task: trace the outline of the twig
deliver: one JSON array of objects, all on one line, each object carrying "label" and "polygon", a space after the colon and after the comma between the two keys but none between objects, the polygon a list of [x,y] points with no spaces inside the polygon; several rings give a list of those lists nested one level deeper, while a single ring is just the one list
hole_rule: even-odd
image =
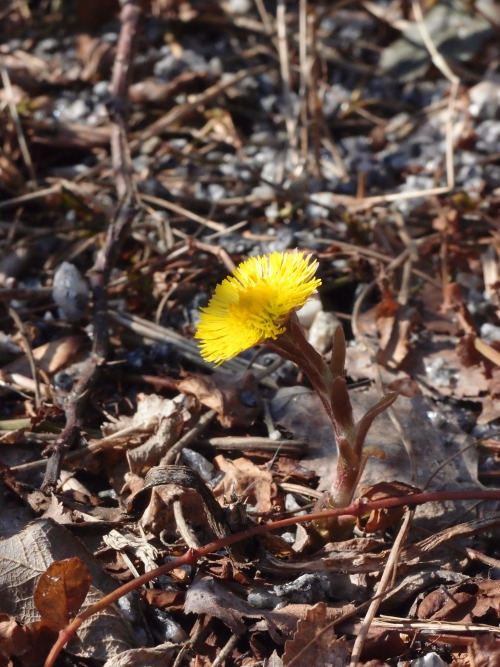
[{"label": "twig", "polygon": [[132,172],[129,147],[127,142],[125,121],[128,101],[128,90],[129,72],[132,60],[134,38],[140,13],[140,9],[134,0],[121,0],[120,3],[122,7],[120,16],[121,28],[111,80],[112,110],[111,150],[112,156],[112,163],[115,175],[117,195],[120,200],[135,190],[131,176]]},{"label": "twig", "polygon": [[31,157],[24,133],[15,102],[9,74],[7,68],[1,64],[0,69],[1,80],[8,99],[8,105],[16,130],[20,149],[34,187],[36,182],[36,175]]},{"label": "twig", "polygon": [[297,124],[294,111],[291,93],[291,77],[288,45],[287,38],[286,15],[286,6],[284,0],[278,0],[276,12],[276,20],[278,43],[278,50],[285,111],[285,119],[289,142],[291,149],[296,152],[297,144],[297,139],[296,132]]},{"label": "twig", "polygon": [[181,500],[177,499],[173,501],[173,509],[176,526],[181,536],[189,548],[198,548],[201,546],[199,541],[193,530],[189,525],[186,520],[183,513]]},{"label": "twig", "polygon": [[412,0],[412,7],[415,18],[423,40],[430,54],[434,64],[448,80],[451,85],[445,128],[446,138],[446,160],[447,182],[449,190],[453,190],[455,183],[455,178],[453,154],[453,130],[454,110],[459,88],[460,80],[451,70],[443,57],[438,51],[431,38],[424,20],[421,7],[418,0]]},{"label": "twig", "polygon": [[396,570],[401,548],[408,534],[410,522],[413,516],[413,511],[407,511],[397,536],[392,547],[381,578],[377,588],[377,596],[372,601],[363,620],[352,650],[351,659],[349,667],[357,667],[365,640],[373,620],[378,610],[383,599],[381,595],[387,588]]},{"label": "twig", "polygon": [[260,65],[247,69],[241,70],[235,74],[227,77],[206,89],[205,91],[197,95],[192,96],[188,102],[176,106],[170,111],[159,119],[143,130],[138,137],[131,142],[130,146],[132,151],[137,149],[148,139],[152,137],[157,136],[164,132],[175,123],[180,123],[187,117],[194,113],[206,104],[233,86],[237,85],[241,81],[248,77],[254,77],[269,69],[268,65]]},{"label": "twig", "polygon": [[406,619],[382,615],[378,618],[373,620],[372,626],[383,627],[389,629],[398,629],[404,631],[410,631],[415,630],[420,631],[424,631],[426,635],[433,633],[440,635],[445,632],[462,633],[466,634],[471,633],[480,633],[485,632],[498,634],[498,626],[494,626],[486,624],[472,623],[462,623],[450,621],[430,621]]},{"label": "twig", "polygon": [[12,288],[0,289],[0,301],[5,301],[10,302],[13,300],[25,300],[46,299],[52,295],[52,287],[43,287],[31,288],[19,287],[17,288]]},{"label": "twig", "polygon": [[35,361],[25,326],[16,310],[13,308],[9,308],[9,313],[16,325],[21,336],[24,349],[31,371],[34,384],[35,396],[35,405],[37,409],[41,407],[41,395],[39,377]]},{"label": "twig", "polygon": [[52,195],[57,194],[61,191],[61,186],[57,183],[56,185],[12,198],[0,202],[0,210],[9,208],[41,199]]},{"label": "twig", "polygon": [[246,451],[275,452],[278,447],[281,453],[289,456],[301,454],[307,450],[307,440],[283,440],[277,441],[268,437],[240,436],[223,436],[221,437],[214,437],[207,440],[200,440],[200,444],[209,446],[227,451]]},{"label": "twig", "polygon": [[225,225],[201,216],[179,205],[164,199],[159,198],[151,195],[141,194],[140,197],[141,200],[150,204],[155,205],[185,217],[186,218],[197,222],[210,229],[214,230],[219,233],[223,233],[226,229]]},{"label": "twig", "polygon": [[98,373],[106,358],[108,345],[107,288],[112,269],[115,265],[123,242],[127,235],[137,209],[134,186],[132,182],[130,158],[126,140],[124,114],[127,98],[127,76],[132,54],[132,41],[140,10],[132,0],[124,0],[121,16],[122,22],[117,59],[113,73],[112,92],[114,100],[111,148],[113,164],[119,164],[120,168],[116,174],[116,188],[121,200],[115,218],[108,227],[104,244],[97,256],[89,275],[93,296],[93,323],[94,335],[92,351],[77,383],[67,400],[64,408],[66,424],[61,434],[54,444],[42,485],[42,490],[49,491],[56,486],[65,452],[74,444],[79,435],[79,419],[90,390],[97,379]]},{"label": "twig", "polygon": [[271,37],[273,37],[275,33],[272,20],[265,7],[263,0],[255,0],[256,7],[262,22],[263,27],[265,32]]},{"label": "twig", "polygon": [[219,652],[212,664],[212,667],[219,667],[224,664],[225,659],[229,657],[231,653],[236,646],[240,638],[237,634],[233,634],[229,639],[224,646]]},{"label": "twig", "polygon": [[210,410],[202,415],[195,426],[177,441],[160,461],[159,466],[175,463],[177,457],[181,452],[183,448],[188,446],[192,441],[208,427],[216,415],[217,414],[215,410]]}]

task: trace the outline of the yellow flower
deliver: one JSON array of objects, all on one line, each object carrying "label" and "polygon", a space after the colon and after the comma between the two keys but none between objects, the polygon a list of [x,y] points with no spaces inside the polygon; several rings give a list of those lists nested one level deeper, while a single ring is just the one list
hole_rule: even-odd
[{"label": "yellow flower", "polygon": [[241,352],[270,338],[275,339],[286,330],[285,324],[290,313],[303,306],[311,294],[322,282],[314,276],[318,264],[302,252],[286,253],[275,252],[269,255],[251,258],[240,264],[230,276],[217,286],[214,294],[207,307],[202,309],[200,320],[195,337],[200,340],[201,355],[206,360],[218,364],[237,355]]}]

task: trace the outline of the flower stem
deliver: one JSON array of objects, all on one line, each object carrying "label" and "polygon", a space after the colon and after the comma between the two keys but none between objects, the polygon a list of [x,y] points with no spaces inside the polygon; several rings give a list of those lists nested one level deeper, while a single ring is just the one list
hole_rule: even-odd
[{"label": "flower stem", "polygon": [[[309,379],[323,405],[334,430],[338,453],[337,468],[330,492],[324,501],[329,508],[338,508],[347,506],[352,500],[360,475],[363,445],[369,427],[375,417],[388,407],[396,398],[395,394],[384,396],[356,425],[354,421],[352,407],[344,375],[345,351],[345,339],[342,331],[337,331],[334,336],[332,355],[332,359],[329,365],[307,340],[303,329],[294,311],[286,322],[286,330],[275,339],[267,339],[266,344],[273,351],[296,364]],[[331,520],[328,526],[316,526],[319,533],[331,536],[335,531],[336,520]]]}]

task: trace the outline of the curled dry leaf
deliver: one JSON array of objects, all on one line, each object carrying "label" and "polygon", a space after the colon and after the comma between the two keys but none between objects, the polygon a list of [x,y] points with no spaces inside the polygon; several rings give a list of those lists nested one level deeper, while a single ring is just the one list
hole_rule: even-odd
[{"label": "curled dry leaf", "polygon": [[205,576],[197,576],[187,591],[184,607],[185,613],[206,614],[220,619],[236,634],[242,634],[245,629],[244,618],[258,618],[262,617],[262,612],[251,605],[213,578]]},{"label": "curled dry leaf", "polygon": [[0,614],[0,663],[1,667],[14,664],[10,659],[15,658],[15,664],[24,667],[40,667],[57,637],[57,633],[40,621],[22,625],[12,616],[8,614]]},{"label": "curled dry leaf", "polygon": [[202,404],[216,411],[220,422],[224,427],[244,426],[253,424],[259,413],[261,403],[259,395],[257,381],[252,373],[247,373],[239,379],[233,377],[229,380],[223,377],[215,375],[211,376],[191,375],[178,382],[177,387],[181,392],[195,396]]},{"label": "curled dry leaf", "polygon": [[[397,523],[402,517],[406,508],[402,507],[386,508],[372,511],[367,515],[357,518],[356,523],[358,527],[368,533],[372,532],[383,531]],[[422,491],[411,485],[396,481],[391,482],[381,482],[373,486],[363,489],[360,495],[364,502],[371,502],[392,497],[397,497],[419,493]]]},{"label": "curled dry leaf", "polygon": [[[50,377],[70,365],[81,351],[84,340],[82,336],[68,336],[32,349],[32,353],[37,367]],[[27,356],[25,355],[3,367],[0,371],[0,379],[7,384],[31,392],[35,391],[36,385]],[[49,395],[49,389],[41,383],[40,390],[43,396]]]},{"label": "curled dry leaf", "polygon": [[169,667],[173,662],[173,658],[179,650],[178,645],[170,643],[166,643],[152,648],[146,648],[132,649],[125,651],[119,655],[108,660],[103,667]]},{"label": "curled dry leaf", "polygon": [[182,432],[185,422],[184,415],[178,409],[169,416],[165,416],[161,417],[154,433],[142,444],[132,449],[127,451],[127,458],[131,472],[138,474],[144,473],[150,468],[158,464],[171,447],[179,438]]},{"label": "curled dry leaf", "polygon": [[410,335],[416,324],[417,316],[416,310],[410,306],[402,307],[395,302],[390,303],[395,307],[387,312],[387,307],[383,309],[377,309],[377,317],[376,321],[378,332],[380,337],[379,346],[376,356],[378,363],[389,368],[398,368],[404,361],[410,350]]},{"label": "curled dry leaf", "polygon": [[267,470],[256,465],[246,458],[239,458],[232,461],[219,454],[214,461],[218,468],[226,474],[214,489],[214,495],[219,498],[223,496],[229,498],[234,495],[256,508],[256,512],[269,512],[272,507],[272,499],[276,494],[276,487],[272,480],[272,474]]},{"label": "curled dry leaf", "polygon": [[474,581],[469,580],[455,586],[451,586],[447,588],[441,587],[428,594],[418,606],[418,617],[438,621],[446,621],[468,623],[475,621],[490,624],[497,624],[500,619],[500,587],[497,581],[490,580]]},{"label": "curled dry leaf", "polygon": [[23,654],[26,650],[26,634],[24,629],[18,621],[12,616],[1,612],[0,617],[0,658],[6,658],[12,656],[18,656]]},{"label": "curled dry leaf", "polygon": [[123,415],[117,420],[113,422],[106,422],[101,428],[104,435],[109,436],[113,434],[117,434],[127,428],[127,434],[123,437],[130,437],[134,428],[138,432],[153,432],[162,419],[170,417],[176,412],[183,409],[178,400],[171,400],[155,394],[150,395],[142,394],[137,394],[137,409],[133,416],[129,416]]},{"label": "curled dry leaf", "polygon": [[46,625],[55,630],[62,630],[72,620],[79,610],[88,593],[92,580],[92,576],[87,566],[78,557],[52,563],[41,576],[34,592],[34,603],[37,609]]}]

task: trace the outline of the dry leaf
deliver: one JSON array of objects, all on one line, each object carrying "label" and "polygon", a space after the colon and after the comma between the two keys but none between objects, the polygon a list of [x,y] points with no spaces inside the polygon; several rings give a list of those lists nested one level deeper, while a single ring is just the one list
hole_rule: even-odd
[{"label": "dry leaf", "polygon": [[[440,428],[435,426],[431,420],[436,411],[436,405],[424,396],[409,398],[400,396],[392,407],[405,433],[416,467],[414,480],[406,447],[388,415],[383,413],[375,419],[368,433],[367,447],[380,447],[386,455],[385,460],[369,457],[361,481],[361,485],[372,485],[391,479],[417,486],[424,486],[432,475],[428,489],[441,491],[456,489],[458,484],[461,489],[482,488],[477,479],[477,448],[467,447],[473,441],[449,420]],[[308,454],[300,463],[320,475],[319,490],[327,490],[331,485],[337,459],[335,443],[330,425],[319,400],[315,393],[304,388],[294,390],[288,388],[279,390],[271,405],[274,419],[280,423],[298,439],[304,439],[310,443]],[[435,530],[459,517],[470,504],[458,502],[439,503],[433,502],[417,508],[417,514],[421,522],[427,522],[430,529]],[[355,414],[359,417],[366,412],[381,396],[374,390],[356,390],[350,392]]]},{"label": "dry leaf", "polygon": [[0,657],[19,656],[26,652],[26,634],[25,630],[13,616],[4,613],[0,613]]},{"label": "dry leaf", "polygon": [[327,626],[331,623],[327,619],[327,605],[321,602],[308,609],[305,617],[298,621],[296,631],[292,639],[286,642],[283,657],[283,663],[284,667],[325,667],[334,667],[345,664],[349,654],[348,643],[344,640],[336,638],[334,628]]},{"label": "dry leaf", "polygon": [[246,373],[239,379],[232,377],[230,379],[217,375],[210,376],[192,375],[178,382],[177,387],[181,392],[195,396],[202,404],[216,411],[221,424],[226,427],[252,425],[260,411],[260,400],[257,381],[252,373]]},{"label": "dry leaf", "polygon": [[165,643],[152,648],[145,648],[133,649],[125,651],[118,656],[108,659],[103,667],[170,667],[173,663],[175,657],[179,651],[179,647],[177,644]]},{"label": "dry leaf", "polygon": [[226,474],[214,489],[214,495],[218,498],[222,497],[229,498],[234,494],[245,502],[255,507],[257,512],[269,512],[272,507],[272,499],[276,494],[276,488],[272,480],[272,475],[269,471],[254,464],[246,458],[239,458],[233,461],[226,459],[222,454],[214,458],[215,465]]},{"label": "dry leaf", "polygon": [[162,419],[168,418],[183,408],[179,405],[180,401],[165,398],[155,394],[148,395],[144,394],[138,394],[137,399],[137,409],[133,416],[122,415],[119,419],[113,422],[106,422],[100,427],[105,436],[116,434],[127,429],[128,436],[124,434],[124,437],[130,437],[134,430],[138,432],[153,432]]},{"label": "dry leaf", "polygon": [[78,612],[89,591],[92,581],[92,577],[88,568],[80,559],[75,557],[61,561],[53,562],[41,576],[35,589],[34,596],[34,603],[45,624],[57,631],[63,630]]},{"label": "dry leaf", "polygon": [[469,581],[445,589],[441,587],[428,594],[418,606],[418,617],[438,621],[447,621],[464,623],[479,622],[490,624],[496,624],[500,619],[500,588],[498,581],[489,580]]},{"label": "dry leaf", "polygon": [[206,614],[220,619],[230,628],[232,632],[238,635],[242,634],[246,628],[243,618],[260,618],[264,615],[262,611],[253,607],[219,582],[211,577],[203,576],[197,576],[187,591],[184,607],[185,613]]},{"label": "dry leaf", "polygon": [[385,304],[383,309],[377,309],[377,317],[376,321],[378,332],[380,337],[378,350],[376,356],[378,363],[389,368],[399,368],[407,356],[410,350],[410,335],[415,326],[417,318],[417,314],[415,309],[410,307],[401,307],[395,302],[390,301],[390,304]]},{"label": "dry leaf", "polygon": [[0,663],[2,667],[13,664],[10,658],[15,658],[15,664],[24,667],[41,667],[52,646],[57,638],[57,633],[49,628],[42,622],[36,622],[25,625],[21,625],[15,618],[7,614],[0,614]]},{"label": "dry leaf", "polygon": [[174,590],[170,590],[148,589],[150,588],[141,590],[142,597],[148,601],[148,603],[156,607],[163,608],[179,607],[184,603],[185,595],[184,591]]},{"label": "dry leaf", "polygon": [[164,416],[160,417],[156,430],[152,436],[144,443],[127,451],[127,459],[131,472],[137,474],[143,474],[152,467],[159,464],[162,458],[179,438],[184,427],[185,421],[185,414],[178,409],[169,416]]},{"label": "dry leaf", "polygon": [[477,634],[469,650],[469,655],[471,660],[471,664],[475,667],[497,667],[500,663],[500,640],[492,634]]},{"label": "dry leaf", "polygon": [[[386,508],[372,511],[366,516],[357,518],[356,523],[358,527],[368,533],[387,530],[401,519],[405,511],[405,506],[399,507]],[[421,493],[420,489],[405,483],[395,481],[393,482],[381,482],[373,486],[361,490],[360,497],[365,502],[371,502],[388,498]]]},{"label": "dry leaf", "polygon": [[[35,348],[31,351],[38,367],[50,376],[66,366],[75,359],[75,357],[82,347],[84,340],[81,336],[68,336]],[[7,379],[16,376],[24,376],[31,379],[31,368],[28,360],[25,355],[3,367],[1,371],[3,377]]]},{"label": "dry leaf", "polygon": [[[40,617],[34,603],[33,595],[39,578],[52,562],[74,557],[80,558],[88,567],[92,575],[93,582],[83,608],[100,600],[103,594],[112,591],[116,586],[112,579],[104,575],[98,563],[75,537],[65,528],[48,520],[42,519],[29,524],[24,530],[0,542],[0,607],[4,612],[17,616],[27,623],[38,621]],[[69,650],[80,655],[106,659],[132,647],[135,641],[131,629],[117,607],[113,606],[87,620],[80,628],[75,639],[69,644]]]}]

